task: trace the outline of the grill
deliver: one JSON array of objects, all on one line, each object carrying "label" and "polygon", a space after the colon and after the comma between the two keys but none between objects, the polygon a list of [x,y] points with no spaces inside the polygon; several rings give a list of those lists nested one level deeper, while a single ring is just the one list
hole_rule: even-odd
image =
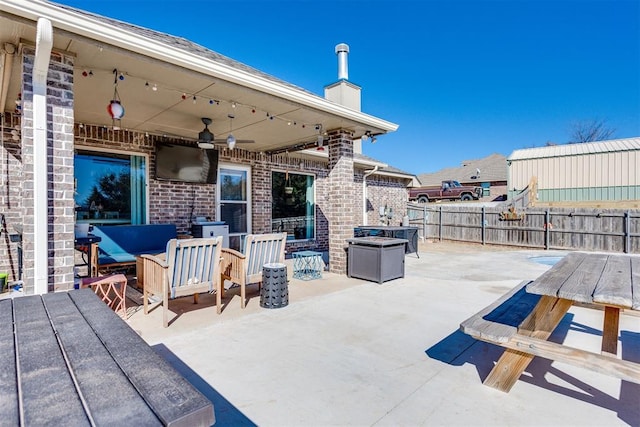
[{"label": "grill", "polygon": [[229,226],[225,222],[217,221],[204,221],[198,219],[192,223],[191,233],[193,237],[197,238],[208,237],[214,237],[223,236],[223,247],[229,247]]}]

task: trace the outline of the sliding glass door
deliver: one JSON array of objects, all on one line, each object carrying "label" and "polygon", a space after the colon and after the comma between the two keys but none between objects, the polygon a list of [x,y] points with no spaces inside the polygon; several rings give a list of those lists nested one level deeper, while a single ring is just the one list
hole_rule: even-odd
[{"label": "sliding glass door", "polygon": [[121,153],[101,152],[78,149],[74,157],[75,199],[76,222],[80,223],[103,224],[146,224],[146,182],[147,176],[146,167],[147,161],[145,156],[134,155]]}]

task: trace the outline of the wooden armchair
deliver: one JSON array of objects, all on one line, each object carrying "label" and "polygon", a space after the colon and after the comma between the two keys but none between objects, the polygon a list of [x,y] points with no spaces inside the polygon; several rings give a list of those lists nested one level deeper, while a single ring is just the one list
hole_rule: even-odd
[{"label": "wooden armchair", "polygon": [[271,234],[250,234],[246,236],[244,254],[230,248],[222,248],[222,270],[216,302],[218,315],[221,311],[221,301],[224,290],[224,281],[228,280],[240,286],[241,294],[241,307],[245,309],[246,297],[246,285],[254,283],[262,283],[262,269],[264,264],[269,263],[284,263],[285,255],[285,248],[287,233],[273,233]]},{"label": "wooden armchair", "polygon": [[166,253],[157,256],[151,255],[141,255],[144,274],[143,297],[144,313],[148,314],[148,300],[151,295],[163,296],[163,326],[168,327],[168,300],[179,297],[190,295],[194,295],[194,303],[198,303],[198,293],[205,292],[212,292],[219,289],[222,237],[214,238],[198,238],[181,240],[171,239],[167,244]]}]

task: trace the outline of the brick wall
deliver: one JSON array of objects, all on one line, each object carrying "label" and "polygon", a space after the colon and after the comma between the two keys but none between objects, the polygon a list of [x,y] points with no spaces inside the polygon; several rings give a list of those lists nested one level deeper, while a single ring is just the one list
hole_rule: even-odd
[{"label": "brick wall", "polygon": [[[379,208],[386,206],[392,210],[392,216],[389,220],[389,225],[396,226],[401,225],[403,216],[407,214],[406,209],[406,205],[408,201],[408,193],[406,187],[406,181],[402,179],[392,177],[376,175],[372,175],[366,178],[367,188],[366,210],[367,214],[367,224],[373,226],[382,225],[381,218],[379,214]],[[362,178],[362,174],[357,175],[361,184]],[[387,224],[385,219],[385,225]]]},{"label": "brick wall", "polygon": [[337,130],[329,133],[329,178],[328,182],[329,186],[326,193],[327,203],[326,215],[329,222],[329,247],[330,271],[339,274],[345,274],[347,270],[347,255],[345,249],[346,239],[353,237],[354,216],[357,212],[356,206],[361,205],[354,198],[355,191],[353,153],[353,143],[351,133],[345,130]]},{"label": "brick wall", "polygon": [[[215,220],[216,185],[160,180],[155,180],[155,144],[160,137],[124,130],[112,130],[101,126],[76,125],[76,142],[79,147],[91,150],[100,150],[125,151],[132,154],[149,156],[149,223],[175,223],[180,234],[190,232],[192,218],[196,216],[210,217]],[[262,233],[271,232],[271,169],[288,170],[314,174],[316,178],[316,192],[318,199],[325,186],[323,180],[327,175],[326,164],[316,161],[289,158],[284,155],[269,156],[236,148],[235,150],[220,149],[219,162],[234,165],[250,166],[252,174],[252,233]],[[288,252],[305,249],[327,250],[328,246],[326,219],[320,214],[321,208],[317,207],[317,240],[313,242],[295,242],[288,245]]]},{"label": "brick wall", "polygon": [[[238,149],[232,150],[220,149],[219,163],[250,166],[252,173],[252,233],[271,232],[271,170],[288,170],[292,173],[310,173],[315,176],[316,216],[316,241],[290,242],[287,246],[288,253],[304,250],[330,251],[330,271],[345,274],[346,268],[345,239],[353,237],[353,227],[363,223],[363,210],[361,206],[363,194],[362,183],[363,170],[354,171],[351,135],[346,132],[332,132],[328,146],[331,163],[279,155],[270,156]],[[103,150],[118,151],[147,156],[149,162],[148,223],[176,223],[179,233],[189,232],[192,218],[196,216],[215,216],[216,185],[155,180],[155,145],[159,137],[126,130],[115,130],[101,126],[75,124],[75,147],[98,151]],[[65,133],[54,133],[56,142],[52,144],[52,160],[56,174],[52,190],[57,200],[51,202],[51,208],[57,217],[53,221],[52,273],[55,290],[70,288],[73,283],[72,275],[74,206],[73,201],[73,148],[67,147]],[[21,217],[27,205],[22,203],[22,148],[18,142],[12,141],[9,127],[3,133],[2,157],[3,161],[2,177],[7,184],[2,201],[8,228]],[[394,209],[393,224],[401,223],[407,193],[402,181],[384,177],[370,176],[367,180],[367,212],[369,224],[378,224],[378,205],[386,203]],[[3,232],[0,241],[0,271],[9,271],[12,280],[17,278],[17,254],[15,244],[8,243],[8,236]],[[67,122],[60,130],[67,129],[69,116],[64,108],[55,114],[57,123]],[[6,115],[6,125],[16,125],[20,120],[10,115]]]},{"label": "brick wall", "polygon": [[15,225],[22,226],[22,167],[21,142],[13,140],[11,130],[20,130],[20,116],[8,113],[2,115],[2,143],[0,147],[0,225],[0,272],[8,273],[10,282],[19,279],[17,244],[11,242],[10,235],[16,235]]},{"label": "brick wall", "polygon": [[24,267],[24,290],[26,294],[34,293],[34,251],[33,240],[34,198],[33,187],[34,167],[46,168],[48,173],[48,290],[53,291],[73,288],[73,227],[74,223],[73,184],[73,125],[74,121],[73,104],[73,72],[74,58],[54,51],[51,55],[47,83],[47,165],[34,165],[33,150],[33,96],[32,75],[35,50],[26,46],[22,51],[22,115],[21,124],[22,142],[21,146],[22,170],[21,205],[23,233]]}]

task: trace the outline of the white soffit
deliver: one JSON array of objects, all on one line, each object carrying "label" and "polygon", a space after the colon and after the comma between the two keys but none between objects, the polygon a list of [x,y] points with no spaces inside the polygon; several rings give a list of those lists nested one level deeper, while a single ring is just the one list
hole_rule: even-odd
[{"label": "white soffit", "polygon": [[144,38],[139,34],[106,24],[99,20],[38,0],[27,1],[21,0],[0,0],[3,11],[35,21],[42,16],[52,21],[54,27],[98,41],[115,46],[207,75],[224,80],[297,103],[304,106],[352,120],[366,126],[389,132],[397,130],[398,125],[360,112],[326,100],[320,97],[247,72],[200,56],[148,38]]}]

